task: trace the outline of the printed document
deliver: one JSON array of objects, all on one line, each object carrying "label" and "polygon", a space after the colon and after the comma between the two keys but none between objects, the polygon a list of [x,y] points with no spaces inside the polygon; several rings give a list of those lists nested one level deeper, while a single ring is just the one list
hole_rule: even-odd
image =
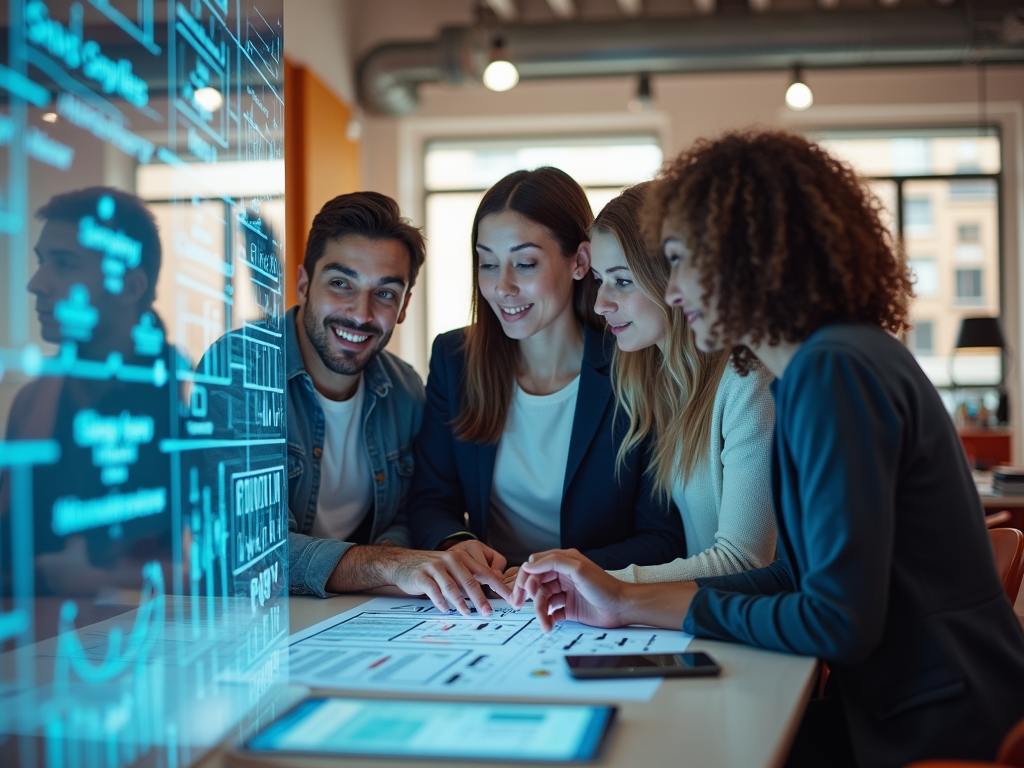
[{"label": "printed document", "polygon": [[289,668],[291,682],[317,687],[390,692],[527,697],[603,701],[651,699],[660,683],[660,678],[577,681],[569,675],[563,657],[571,655],[680,653],[686,650],[693,636],[677,631],[639,627],[604,630],[572,622],[561,622],[551,634],[542,633],[531,602],[518,612],[502,600],[490,600],[494,611],[490,617],[439,612],[429,600],[412,598],[378,598],[297,633],[290,638]]}]

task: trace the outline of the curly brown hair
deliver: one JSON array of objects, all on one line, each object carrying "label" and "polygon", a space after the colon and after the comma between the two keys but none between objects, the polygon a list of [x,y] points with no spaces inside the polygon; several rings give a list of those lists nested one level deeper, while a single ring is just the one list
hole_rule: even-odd
[{"label": "curly brown hair", "polygon": [[[753,344],[805,341],[816,329],[831,323],[870,323],[896,334],[906,331],[913,284],[901,246],[882,222],[883,206],[852,168],[802,136],[774,131],[731,132],[712,140],[702,140],[663,166],[649,194],[644,227],[651,246],[659,253],[662,225],[667,219],[684,234],[704,290],[704,301],[718,291],[718,320],[713,331],[731,345],[747,335]],[[755,357],[745,346],[737,346],[732,354],[737,370],[745,375]]]}]

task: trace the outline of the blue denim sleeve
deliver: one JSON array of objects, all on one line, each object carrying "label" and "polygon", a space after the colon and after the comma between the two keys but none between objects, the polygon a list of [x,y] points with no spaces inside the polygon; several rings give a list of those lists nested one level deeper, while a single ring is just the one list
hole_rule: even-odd
[{"label": "blue denim sleeve", "polygon": [[331,596],[325,589],[326,583],[334,569],[353,543],[316,538],[293,532],[288,533],[290,593],[294,595],[315,595],[321,597]]},{"label": "blue denim sleeve", "polygon": [[[780,525],[790,527],[790,538],[801,543],[800,584],[783,590],[755,576],[707,582],[696,593],[683,627],[689,633],[850,664],[862,660],[880,641],[884,625],[893,548],[895,490],[903,420],[869,361],[844,350],[824,350],[806,354],[798,366],[792,362],[778,391],[776,453],[789,464],[783,468],[778,501]],[[751,594],[731,590],[737,585],[756,590]]]},{"label": "blue denim sleeve", "polygon": [[397,546],[408,548],[412,548],[412,538],[406,519],[404,512],[399,512],[392,524],[377,537],[376,543],[380,543],[386,540]]}]

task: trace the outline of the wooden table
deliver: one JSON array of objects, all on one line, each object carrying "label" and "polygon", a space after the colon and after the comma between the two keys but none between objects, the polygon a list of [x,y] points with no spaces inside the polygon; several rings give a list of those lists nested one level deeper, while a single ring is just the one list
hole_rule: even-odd
[{"label": "wooden table", "polygon": [[[815,659],[775,653],[739,645],[695,639],[691,648],[708,652],[724,667],[721,677],[665,680],[649,702],[621,702],[618,723],[612,732],[602,765],[635,768],[676,765],[764,768],[782,765],[816,679]],[[366,602],[368,595],[344,595],[325,600],[300,597],[289,600],[290,629],[293,633]],[[202,763],[203,768],[243,765],[287,766],[291,768],[368,765],[378,768],[421,766],[438,767],[438,761],[284,759],[242,763],[218,751]],[[484,765],[476,762],[462,762],[458,765]]]}]

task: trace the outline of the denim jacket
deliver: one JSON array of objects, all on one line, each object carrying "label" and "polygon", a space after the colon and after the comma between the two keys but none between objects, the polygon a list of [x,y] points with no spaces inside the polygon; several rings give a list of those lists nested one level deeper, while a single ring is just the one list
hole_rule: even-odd
[{"label": "denim jacket", "polygon": [[[422,380],[410,365],[383,350],[364,369],[363,437],[374,479],[374,516],[370,538],[373,543],[388,541],[398,546],[411,546],[411,539],[406,520],[406,500],[413,472],[413,442],[421,426],[425,394]],[[288,311],[286,322],[288,487],[289,503],[289,568],[291,593],[326,597],[325,584],[351,543],[312,537],[320,483],[320,462],[325,434],[325,419],[323,411],[316,399],[312,380],[305,368],[297,339],[296,322],[297,308]]]}]

